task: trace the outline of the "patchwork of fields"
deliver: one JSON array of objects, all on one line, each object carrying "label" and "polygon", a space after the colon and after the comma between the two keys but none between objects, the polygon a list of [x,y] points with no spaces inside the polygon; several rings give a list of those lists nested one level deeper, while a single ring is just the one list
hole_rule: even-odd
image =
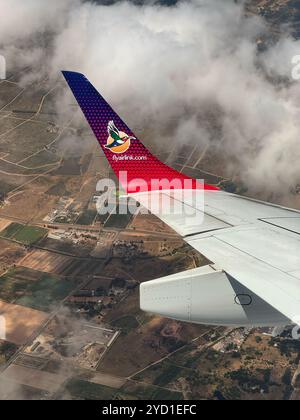
[{"label": "patchwork of fields", "polygon": [[48,231],[42,228],[30,226],[25,226],[21,224],[17,223],[10,223],[0,232],[0,236],[3,238],[13,240],[17,242],[21,243],[25,245],[31,245],[41,240],[47,235]]},{"label": "patchwork of fields", "polygon": [[57,276],[21,267],[10,270],[1,277],[0,278],[0,299],[10,303],[16,303],[31,308],[47,312],[50,311],[60,302],[74,289],[76,284],[74,280],[64,278]]}]

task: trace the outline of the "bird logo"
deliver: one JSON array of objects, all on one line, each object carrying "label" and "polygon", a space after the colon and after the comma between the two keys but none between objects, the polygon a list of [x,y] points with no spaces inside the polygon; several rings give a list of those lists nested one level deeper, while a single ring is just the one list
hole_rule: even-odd
[{"label": "bird logo", "polygon": [[108,131],[109,136],[107,140],[107,145],[106,143],[105,148],[109,149],[111,152],[116,153],[125,153],[129,148],[131,144],[131,140],[135,140],[136,138],[132,136],[128,136],[125,132],[119,131],[114,122],[115,121],[109,121],[107,129]]}]

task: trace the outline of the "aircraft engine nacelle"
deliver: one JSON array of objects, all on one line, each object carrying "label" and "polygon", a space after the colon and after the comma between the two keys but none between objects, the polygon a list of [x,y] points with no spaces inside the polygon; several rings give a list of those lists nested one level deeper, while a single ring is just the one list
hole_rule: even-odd
[{"label": "aircraft engine nacelle", "polygon": [[155,280],[142,283],[140,287],[140,304],[141,310],[177,320],[209,325],[232,326],[267,326],[288,325],[291,321],[276,310],[224,271],[217,271],[211,266],[205,266]]}]

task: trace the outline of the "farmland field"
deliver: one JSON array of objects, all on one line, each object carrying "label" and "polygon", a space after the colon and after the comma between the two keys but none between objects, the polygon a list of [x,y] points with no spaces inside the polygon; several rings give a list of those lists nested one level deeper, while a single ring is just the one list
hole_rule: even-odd
[{"label": "farmland field", "polygon": [[136,384],[132,382],[127,382],[121,390],[125,395],[135,396],[141,400],[179,400],[183,399],[182,393],[180,392],[170,390],[148,385],[140,384]]},{"label": "farmland field", "polygon": [[118,319],[112,322],[112,326],[121,330],[126,333],[131,331],[139,326],[139,324],[135,317],[129,315]]},{"label": "farmland field", "polygon": [[77,218],[76,224],[81,225],[92,225],[97,215],[97,211],[95,210],[86,210],[86,211],[82,213],[78,219]]},{"label": "farmland field", "polygon": [[29,226],[25,226],[17,223],[12,223],[1,232],[1,236],[8,239],[12,239],[23,244],[27,245],[31,245],[37,242],[47,235],[47,230],[42,228]]},{"label": "farmland field", "polygon": [[0,278],[0,298],[5,301],[11,303],[16,302],[20,305],[44,311],[50,310],[52,306],[58,303],[68,295],[72,291],[75,286],[74,281],[65,279],[52,275],[28,269],[20,268],[11,270]]},{"label": "farmland field", "polygon": [[30,157],[26,160],[26,167],[31,168],[33,168],[48,164],[53,164],[58,162],[58,157],[54,154],[44,149],[42,151]]},{"label": "farmland field", "polygon": [[73,281],[52,276],[45,274],[43,274],[42,278],[37,282],[30,285],[30,287],[26,289],[25,294],[16,301],[20,305],[44,311],[50,311],[56,304],[60,302],[74,289],[75,285]]},{"label": "farmland field", "polygon": [[7,303],[0,300],[0,313],[5,317],[6,323],[6,340],[17,345],[20,345],[24,344],[37,328],[47,319],[47,315],[45,313],[21,306]]},{"label": "farmland field", "polygon": [[73,258],[62,255],[57,254],[42,250],[33,250],[31,253],[27,254],[25,258],[22,260],[21,265],[24,267],[43,272],[48,273],[62,274],[66,268],[70,266],[73,262]]},{"label": "farmland field", "polygon": [[12,364],[8,368],[3,375],[2,378],[15,382],[22,385],[29,386],[34,389],[36,386],[36,389],[51,393],[56,392],[64,381],[65,381],[66,377],[65,375],[57,375],[46,372],[43,372],[36,369],[32,369],[25,367]]},{"label": "farmland field", "polygon": [[[9,160],[15,163],[30,156],[35,153],[42,149],[46,145],[50,143],[55,139],[56,135],[51,133],[47,132],[46,128],[43,124],[39,124],[33,121],[27,121],[21,126],[17,126],[13,131],[10,129],[3,133],[0,142],[0,149],[9,154]],[[38,141],[32,141],[33,138],[38,139]]]},{"label": "farmland field", "polygon": [[15,354],[18,349],[18,347],[14,344],[7,341],[0,340],[0,367],[3,365]]},{"label": "farmland field", "polygon": [[16,223],[11,223],[2,231],[1,232],[1,236],[8,239],[14,238],[12,237],[17,234],[17,232],[21,230],[23,227],[23,225]]},{"label": "farmland field", "polygon": [[29,245],[33,244],[37,242],[41,239],[47,234],[47,230],[42,228],[26,226],[18,232],[15,236],[14,239],[18,242],[25,243],[23,244]]},{"label": "farmland field", "polygon": [[[115,214],[111,214],[107,221],[106,220],[105,227],[108,228],[112,228],[125,229],[133,218],[133,213],[132,215],[130,211],[132,211],[136,210],[136,207],[132,207],[127,209],[127,205],[122,204],[118,205],[117,205],[116,209]],[[121,214],[124,213],[126,214]]]},{"label": "farmland field", "polygon": [[112,388],[102,385],[89,382],[81,379],[73,378],[66,385],[66,390],[70,393],[73,398],[78,398],[86,400],[104,400],[111,399],[116,392],[116,390]]},{"label": "farmland field", "polygon": [[6,272],[8,268],[15,264],[24,256],[25,252],[25,251],[21,245],[19,244],[2,239],[0,239],[0,276],[5,272]]}]

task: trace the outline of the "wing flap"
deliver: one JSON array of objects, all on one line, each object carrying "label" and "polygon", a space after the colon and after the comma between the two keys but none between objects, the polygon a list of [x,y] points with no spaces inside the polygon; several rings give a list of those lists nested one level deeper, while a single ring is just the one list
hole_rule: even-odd
[{"label": "wing flap", "polygon": [[207,238],[190,240],[186,241],[193,247],[212,261],[216,262],[218,267],[220,267],[235,279],[264,300],[270,305],[288,318],[293,321],[300,319],[300,281],[292,275],[271,266],[222,241],[215,237],[209,237]]}]

